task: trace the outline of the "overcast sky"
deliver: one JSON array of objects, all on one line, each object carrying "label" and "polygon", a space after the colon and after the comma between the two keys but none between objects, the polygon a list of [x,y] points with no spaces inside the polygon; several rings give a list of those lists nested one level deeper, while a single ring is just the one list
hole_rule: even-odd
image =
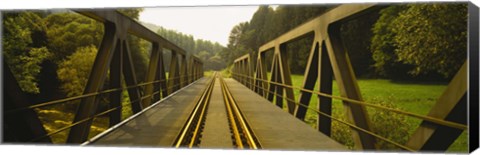
[{"label": "overcast sky", "polygon": [[195,39],[200,39],[209,40],[214,42],[218,42],[222,45],[226,46],[231,29],[240,22],[249,21],[259,6],[213,6],[211,7],[168,7],[146,8],[144,10],[140,15],[140,21],[146,22],[158,25],[168,29],[176,30],[185,34],[189,34],[193,35]]}]

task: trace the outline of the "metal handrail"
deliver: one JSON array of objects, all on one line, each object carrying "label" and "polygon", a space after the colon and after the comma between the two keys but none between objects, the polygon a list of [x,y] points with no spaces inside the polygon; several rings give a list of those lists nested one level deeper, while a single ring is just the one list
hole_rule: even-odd
[{"label": "metal handrail", "polygon": [[[5,114],[13,114],[17,112],[29,109],[37,108],[54,105],[67,102],[69,101],[76,100],[92,96],[95,96],[114,92],[121,91],[137,87],[145,86],[146,85],[153,84],[165,81],[168,81],[166,80],[156,80],[156,81],[141,83],[142,84],[133,85],[125,87],[111,89],[95,93],[86,94],[68,98],[42,103],[36,105],[20,108],[15,109],[7,111]],[[92,120],[100,116],[105,115],[114,111],[124,106],[122,105],[115,107],[96,114],[92,116],[73,123],[69,125],[63,127],[47,134],[30,140],[30,142],[35,142],[56,134],[60,132],[64,131],[87,121]],[[160,90],[148,95],[140,97],[140,98],[130,102],[131,104],[135,103],[139,103],[143,100],[152,96],[156,95],[165,90]],[[179,86],[188,82],[188,79],[187,81],[183,81],[169,87],[166,87],[166,89],[171,89],[171,88]],[[186,76],[178,76],[180,77],[172,78],[173,79],[180,78]],[[194,76],[192,75],[187,75],[187,77]]]},{"label": "metal handrail", "polygon": [[[339,96],[335,96],[320,92],[306,89],[298,87],[287,85],[280,83],[268,81],[269,80],[259,79],[253,78],[254,80],[258,80],[264,82],[265,82],[279,86],[295,89],[305,92],[306,92],[322,96],[349,102],[355,104],[367,106],[380,109],[389,111],[417,118],[431,122],[437,124],[445,126],[459,129],[464,130],[468,129],[468,126],[466,125],[450,121],[439,119],[434,117],[421,115],[396,109],[385,107],[362,101],[352,99]],[[234,74],[252,79],[252,78],[241,74],[231,73]],[[253,84],[249,82],[247,82],[251,85]],[[259,86],[253,85],[257,88]]]},{"label": "metal handrail", "polygon": [[[363,105],[371,107],[389,111],[417,118],[444,126],[465,130],[466,130],[468,126],[454,122],[443,120],[438,119],[433,117],[420,115],[395,109],[390,108],[377,105],[361,101],[351,99],[338,96],[335,96],[323,93],[301,88],[270,81],[262,79],[258,79],[240,74],[235,73],[231,72],[237,76],[241,76],[260,81],[265,82],[279,86],[286,87],[299,90],[305,92],[313,93],[320,96],[329,97],[333,99],[337,99],[350,102],[356,104]],[[319,110],[300,103],[300,102],[296,101],[278,93],[274,92],[262,87],[256,85],[249,80],[244,81],[238,81],[248,83],[248,85],[253,85],[254,89],[258,88],[269,93],[286,100],[292,102],[297,105],[313,111],[324,116],[346,125],[364,133],[368,134],[389,143],[394,145],[402,149],[414,152],[418,151],[398,143],[384,137],[362,128],[353,124],[334,117],[333,116],[320,111]]]},{"label": "metal handrail", "polygon": [[[85,98],[89,97],[94,96],[111,93],[113,92],[122,91],[128,89],[130,89],[147,85],[154,84],[162,82],[166,82],[168,80],[172,80],[170,79],[166,79],[162,80],[158,80],[149,82],[141,83],[136,85],[132,85],[124,87],[108,89],[106,90],[93,93],[90,93],[72,97],[45,102],[25,107],[18,108],[6,111],[5,113],[6,115],[10,115],[18,112],[30,109],[39,108],[47,106],[50,106],[66,102]],[[167,89],[171,89],[172,88],[180,85],[186,83],[185,81],[178,84],[174,85],[170,87],[167,87]],[[178,79],[186,76],[182,76],[182,75],[171,79]],[[195,75],[193,75],[187,75],[186,77],[191,77]]]}]

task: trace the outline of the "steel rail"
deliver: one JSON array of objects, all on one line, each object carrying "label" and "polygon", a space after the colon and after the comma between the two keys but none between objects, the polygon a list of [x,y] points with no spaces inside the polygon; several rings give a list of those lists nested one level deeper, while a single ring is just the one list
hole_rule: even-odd
[{"label": "steel rail", "polygon": [[[279,86],[295,89],[304,92],[312,93],[313,94],[331,98],[349,102],[354,104],[363,105],[371,107],[385,110],[405,115],[431,122],[436,124],[445,126],[459,129],[464,130],[468,129],[468,126],[463,124],[458,123],[439,119],[434,117],[426,116],[404,111],[386,107],[381,106],[370,103],[365,102],[338,96],[335,96],[328,94],[316,91],[306,89],[298,87],[282,84],[283,83],[272,82],[268,80],[260,79],[255,79],[251,77],[240,74],[232,73],[233,74],[240,76],[246,77],[250,79],[258,80],[264,82],[265,82]],[[252,84],[253,83],[247,81],[251,86]],[[254,85],[255,88],[259,88],[258,86]],[[262,88],[260,88],[264,90],[266,89]]]},{"label": "steel rail", "polygon": [[223,96],[226,107],[228,117],[232,132],[235,139],[235,144],[238,146],[236,147],[242,149],[244,148],[240,133],[238,129],[237,121],[235,119],[231,105],[229,96],[228,95],[226,92],[228,90],[225,90],[224,83],[223,79],[220,80],[222,91]]},{"label": "steel rail", "polygon": [[232,132],[237,148],[243,149],[243,144],[241,136],[240,138],[240,133],[238,130],[238,126],[236,121],[235,120],[232,108],[229,103],[230,101],[226,94],[225,89],[223,85],[223,79],[220,79],[221,89],[222,87],[223,100],[225,104],[225,107],[227,111],[227,117],[230,125],[230,129]]},{"label": "steel rail", "polygon": [[227,116],[231,127],[230,127],[232,131],[235,141],[237,148],[241,148],[241,149],[245,148],[243,146],[242,140],[240,136],[240,132],[238,131],[237,122],[235,121],[233,113],[228,100],[229,100],[227,96],[225,95],[225,91],[222,85],[222,93],[224,94],[223,96],[226,107],[227,112]]},{"label": "steel rail", "polygon": [[227,84],[226,83],[223,78],[223,77],[220,76],[220,81],[224,98],[226,104],[230,122],[232,125],[232,127],[237,146],[238,146],[243,149],[244,147],[237,128],[236,127],[237,123],[238,123],[241,130],[243,134],[242,134],[246,141],[250,149],[257,149],[261,148],[261,147],[257,140],[255,135],[249,126],[247,122],[237,104],[228,88]]},{"label": "steel rail", "polygon": [[198,121],[196,124],[196,126],[192,136],[190,140],[189,147],[190,148],[194,147],[194,146],[198,140],[198,136],[199,136],[201,131],[200,130],[201,127],[204,122],[206,114],[207,109],[209,104],[210,99],[213,89],[215,82],[215,78],[212,78],[212,81],[209,89],[208,90],[206,98],[202,104],[203,104],[203,109],[202,107],[201,112],[199,116],[198,117]]},{"label": "steel rail", "polygon": [[[196,127],[192,130],[194,130],[198,133],[198,128],[201,123],[200,121],[204,118],[198,118],[198,117],[203,115],[204,114],[209,97],[213,88],[215,78],[212,78],[208,85],[204,90],[200,98],[188,119],[181,131],[179,135],[177,137],[173,144],[174,147],[178,148],[185,144],[185,140],[188,140],[188,134],[191,134],[192,131],[191,131],[193,127]],[[190,142],[188,142],[188,147],[192,148],[192,141],[194,144],[195,140],[196,139],[192,136],[191,138],[190,136]],[[193,133],[195,137],[198,134],[194,133]]]}]

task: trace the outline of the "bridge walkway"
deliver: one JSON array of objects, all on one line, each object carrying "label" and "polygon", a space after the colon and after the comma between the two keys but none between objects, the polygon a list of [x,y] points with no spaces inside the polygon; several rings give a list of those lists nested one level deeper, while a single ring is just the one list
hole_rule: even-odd
[{"label": "bridge walkway", "polygon": [[[227,78],[225,82],[233,97],[259,143],[262,149],[289,150],[346,150],[346,147],[333,140],[327,136],[317,131],[305,123],[286,112],[233,79]],[[172,147],[178,135],[194,107],[211,78],[204,77],[165,99],[155,104],[150,108],[115,127],[108,130],[95,138],[91,141],[83,144],[103,146],[144,146],[163,147],[167,148]],[[213,148],[232,149],[232,144],[225,144],[219,145],[213,138],[223,139],[221,143],[227,143],[224,136],[228,136],[232,140],[232,135],[226,134],[228,129],[220,129],[218,128],[227,124],[225,110],[224,106],[220,106],[224,103],[218,80],[217,79],[214,86],[210,103],[205,120],[203,136],[200,138],[205,140],[198,146],[201,148]],[[215,129],[219,129],[217,133],[215,135]]]}]

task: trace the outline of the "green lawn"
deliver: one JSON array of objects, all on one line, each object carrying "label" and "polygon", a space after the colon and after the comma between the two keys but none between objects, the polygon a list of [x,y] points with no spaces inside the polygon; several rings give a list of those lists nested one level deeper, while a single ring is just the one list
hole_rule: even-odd
[{"label": "green lawn", "polygon": [[[426,115],[447,86],[447,83],[398,83],[383,79],[359,79],[358,84],[363,98],[365,102],[376,104],[419,114]],[[419,125],[422,120],[406,116],[373,108],[367,108],[372,125],[372,130],[378,134],[393,140],[403,145]],[[332,125],[332,137],[341,143],[346,144],[349,148],[353,148],[353,142],[350,136],[345,136],[350,134],[347,126],[333,120]],[[466,131],[449,147],[448,152],[467,152],[468,139]],[[345,120],[343,106],[341,101],[334,99],[332,105],[332,116],[338,118]],[[308,110],[305,121],[315,128],[317,115],[313,110]],[[303,86],[303,75],[292,75],[292,85],[298,87]],[[397,149],[393,146],[380,140],[380,144],[383,149]],[[336,80],[333,83],[333,96],[339,96],[339,91],[337,87]],[[317,104],[317,98],[312,96],[309,107],[316,108]],[[295,98],[297,102],[301,91],[295,90]],[[314,89],[318,91],[318,84]]]},{"label": "green lawn", "polygon": [[212,76],[214,71],[210,70],[209,71],[205,71],[204,73],[204,77],[211,77]]}]

